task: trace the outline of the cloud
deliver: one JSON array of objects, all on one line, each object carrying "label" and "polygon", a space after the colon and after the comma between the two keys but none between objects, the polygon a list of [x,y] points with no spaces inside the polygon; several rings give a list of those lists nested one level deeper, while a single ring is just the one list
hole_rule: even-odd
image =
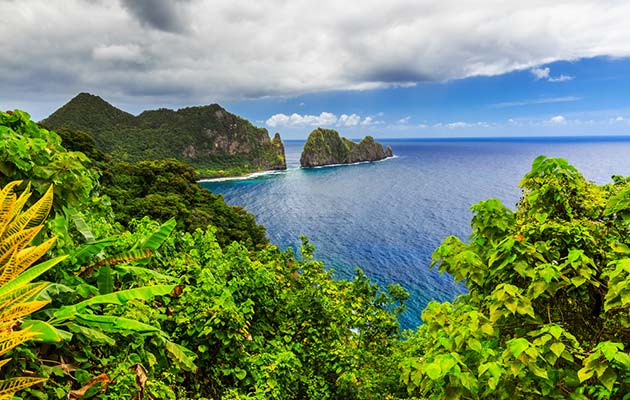
[{"label": "cloud", "polygon": [[323,112],[318,115],[303,115],[295,113],[289,116],[284,114],[275,114],[266,120],[266,124],[271,127],[279,127],[281,126],[296,127],[313,126],[311,127],[324,126],[330,126],[336,124],[338,120],[337,116],[335,114],[327,112]]},{"label": "cloud", "polygon": [[398,120],[398,124],[404,125],[405,124],[409,123],[409,122],[411,118],[410,116],[406,116]]},{"label": "cloud", "polygon": [[338,116],[336,114],[328,112],[323,112],[318,115],[303,115],[296,113],[288,115],[282,113],[273,115],[265,121],[266,125],[273,128],[280,127],[347,127],[381,125],[384,121],[376,120],[371,116],[363,118],[359,115],[354,113],[349,115],[345,114]]},{"label": "cloud", "polygon": [[[0,9],[13,11],[0,14],[0,85],[3,97],[19,102],[42,101],[42,93],[55,93],[55,104],[82,91],[94,92],[119,103],[163,104],[220,102],[274,96],[291,96],[331,90],[366,90],[414,85],[419,82],[438,82],[475,76],[493,76],[517,70],[546,70],[543,66],[555,61],[599,56],[630,57],[630,32],[627,21],[630,14],[630,2],[608,0],[559,0],[551,4],[543,0],[514,3],[498,0],[461,2],[456,0],[430,1],[392,0],[358,0],[351,9],[336,0],[319,0],[316,6],[305,0],[288,1],[274,0],[251,2],[235,0],[131,0],[109,1],[66,0],[53,3],[49,0],[0,0]],[[554,76],[549,70],[548,81],[563,82],[572,78],[565,75]]]},{"label": "cloud", "polygon": [[582,97],[570,96],[566,96],[562,97],[557,97],[547,98],[533,99],[520,101],[506,102],[496,103],[491,105],[492,107],[499,108],[510,107],[531,105],[538,104],[556,103],[567,102],[571,102],[578,101],[583,99]]},{"label": "cloud", "polygon": [[342,114],[339,118],[337,124],[339,126],[345,126],[347,127],[354,126],[358,125],[361,121],[361,117],[356,114],[346,115],[347,114]]},{"label": "cloud", "polygon": [[561,125],[565,125],[567,122],[566,118],[563,116],[561,115],[557,115],[552,117],[548,120],[549,123],[554,124]]},{"label": "cloud", "polygon": [[544,68],[533,68],[529,71],[536,77],[537,80],[549,78],[550,70],[549,66]]},{"label": "cloud", "polygon": [[184,2],[180,0],[122,0],[121,3],[126,10],[127,10],[142,24],[155,29],[170,32],[184,32],[187,28],[186,22],[182,15],[182,12],[179,6]]},{"label": "cloud", "polygon": [[95,60],[104,61],[115,61],[136,62],[142,60],[142,51],[139,46],[132,44],[126,45],[99,45],[92,50],[92,56]]},{"label": "cloud", "polygon": [[573,76],[569,76],[562,74],[560,76],[556,77],[551,77],[547,80],[550,82],[564,82],[569,81],[574,79],[574,77]]},{"label": "cloud", "polygon": [[[471,128],[474,127],[488,128],[492,126],[490,123],[481,121],[479,122],[471,122],[455,121],[457,122],[442,123],[442,122],[434,124],[432,127],[435,128],[440,128],[445,127],[449,129]],[[421,128],[427,127],[427,125],[420,124]]]},{"label": "cloud", "polygon": [[551,76],[551,71],[549,67],[542,68],[536,67],[529,70],[535,76],[536,80],[545,80],[549,82],[564,82],[569,81],[574,79],[574,76],[569,76],[562,74],[556,77]]}]

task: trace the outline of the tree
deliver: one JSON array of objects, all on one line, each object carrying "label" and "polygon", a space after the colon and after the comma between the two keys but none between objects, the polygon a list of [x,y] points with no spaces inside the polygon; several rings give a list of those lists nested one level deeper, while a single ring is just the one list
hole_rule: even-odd
[{"label": "tree", "polygon": [[434,264],[467,284],[470,292],[451,303],[430,303],[422,315],[424,323],[407,345],[406,358],[401,364],[404,381],[410,392],[433,398],[501,398],[514,397],[575,398],[626,398],[630,393],[630,288],[628,284],[630,277],[630,180],[616,177],[614,183],[601,186],[588,182],[567,160],[540,157],[534,161],[532,169],[520,183],[524,193],[514,212],[495,199],[483,201],[473,206],[472,234],[467,244],[454,237],[448,237],[434,253]]}]

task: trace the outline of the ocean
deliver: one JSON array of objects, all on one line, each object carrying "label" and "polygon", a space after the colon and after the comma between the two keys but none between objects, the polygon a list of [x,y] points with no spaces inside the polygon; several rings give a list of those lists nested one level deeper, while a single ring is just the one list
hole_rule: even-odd
[{"label": "ocean", "polygon": [[288,170],[253,177],[249,179],[201,183],[215,193],[221,193],[229,204],[242,206],[257,216],[257,221],[266,227],[271,242],[283,249],[300,245],[300,235],[306,235],[316,248],[316,257],[333,270],[335,277],[351,279],[357,266],[383,288],[392,283],[399,283],[411,294],[406,310],[400,318],[401,327],[413,329],[421,323],[420,313],[429,301],[449,301],[466,291],[464,284],[454,282],[452,277],[429,268],[433,251],[446,236],[455,235],[466,240],[470,233],[470,206],[484,199],[497,198],[513,210],[520,197],[519,182],[538,155],[566,158],[581,171],[587,179],[601,184],[609,182],[612,175],[630,175],[630,138],[533,138],[529,139],[493,139],[405,140],[379,139],[381,143],[392,146],[395,157],[379,162],[309,169],[299,169],[299,159],[304,141],[285,141]]}]

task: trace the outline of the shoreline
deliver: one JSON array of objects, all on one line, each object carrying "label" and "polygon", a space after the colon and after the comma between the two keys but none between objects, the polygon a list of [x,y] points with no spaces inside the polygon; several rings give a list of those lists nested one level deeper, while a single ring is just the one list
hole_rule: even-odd
[{"label": "shoreline", "polygon": [[260,176],[273,175],[280,175],[292,170],[296,170],[305,169],[303,170],[337,167],[348,166],[371,163],[381,162],[392,159],[398,158],[400,156],[395,155],[374,161],[363,161],[352,163],[333,164],[311,167],[293,167],[281,170],[270,170],[260,171],[244,175],[201,179],[196,182],[201,183],[217,183],[230,181],[247,180],[256,178]]},{"label": "shoreline", "polygon": [[392,156],[390,157],[386,157],[382,159],[371,161],[361,161],[352,163],[348,163],[330,164],[318,166],[310,167],[298,167],[301,169],[316,169],[334,167],[348,166],[364,164],[380,162],[386,161],[386,160],[398,158],[397,154]]},{"label": "shoreline", "polygon": [[279,174],[284,173],[288,169],[284,169],[280,170],[267,170],[250,173],[245,175],[231,176],[211,178],[205,178],[197,180],[198,183],[206,183],[221,182],[235,180],[245,180],[255,178],[259,176]]}]

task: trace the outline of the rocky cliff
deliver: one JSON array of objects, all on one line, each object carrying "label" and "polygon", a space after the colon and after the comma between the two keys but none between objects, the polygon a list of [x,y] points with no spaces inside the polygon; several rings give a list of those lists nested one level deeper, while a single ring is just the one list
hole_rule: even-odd
[{"label": "rocky cliff", "polygon": [[242,173],[272,169],[286,169],[283,141],[277,132],[272,141],[266,129],[256,127],[246,120],[228,112],[217,104],[173,110],[165,109],[145,111],[136,116],[118,109],[97,96],[82,92],[40,123],[50,129],[66,128],[84,131],[93,136],[98,149],[112,155],[116,161],[133,161],[175,158],[203,171],[212,171],[219,174],[229,171],[236,171]]},{"label": "rocky cliff", "polygon": [[352,141],[339,135],[337,131],[329,129],[318,128],[311,132],[306,142],[300,160],[301,167],[312,167],[335,164],[345,164],[366,161],[376,161],[393,156],[391,147],[389,146],[384,150],[382,145],[374,140],[371,136],[366,136],[358,144]]}]

